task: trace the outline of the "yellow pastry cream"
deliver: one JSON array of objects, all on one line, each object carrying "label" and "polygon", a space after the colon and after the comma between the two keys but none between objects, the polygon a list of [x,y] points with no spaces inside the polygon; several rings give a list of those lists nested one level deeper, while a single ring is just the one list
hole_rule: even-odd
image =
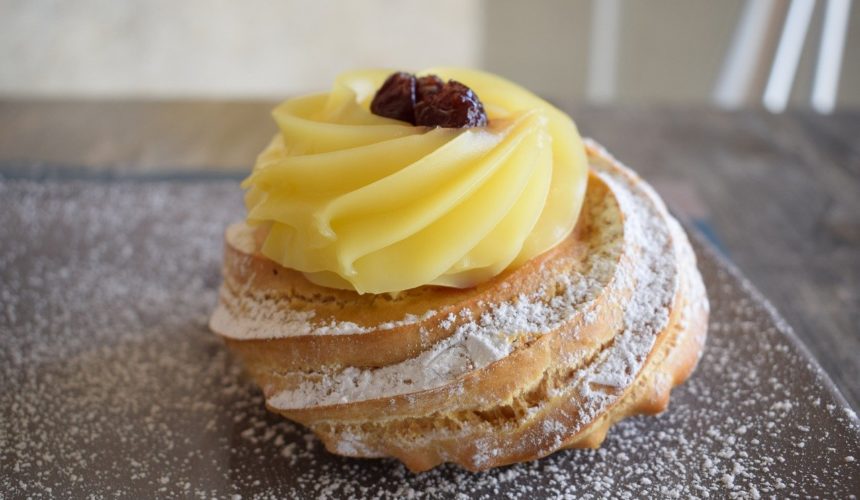
[{"label": "yellow pastry cream", "polygon": [[417,75],[433,74],[465,84],[478,96],[486,111],[486,127],[448,128],[419,126],[373,114],[369,108],[375,93],[392,72],[384,70],[357,70],[340,75],[330,92],[287,100],[272,111],[280,131],[259,156],[252,173],[244,182],[249,224],[258,226],[262,239],[261,253],[279,264],[302,272],[310,281],[324,286],[354,290],[360,293],[394,293],[425,285],[471,287],[552,248],[570,233],[579,215],[588,179],[584,145],[572,120],[553,106],[512,82],[486,72],[451,68],[431,68]]}]

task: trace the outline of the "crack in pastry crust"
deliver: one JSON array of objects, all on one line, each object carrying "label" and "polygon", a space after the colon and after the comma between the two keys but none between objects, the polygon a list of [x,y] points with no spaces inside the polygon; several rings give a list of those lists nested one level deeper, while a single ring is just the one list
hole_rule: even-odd
[{"label": "crack in pastry crust", "polygon": [[370,296],[316,287],[297,273],[280,267],[254,252],[253,237],[243,225],[228,229],[224,287],[210,326],[238,353],[264,391],[269,409],[310,427],[333,453],[361,457],[395,456],[416,472],[450,461],[474,471],[540,457],[564,448],[598,446],[612,423],[632,414],[660,412],[667,407],[669,391],[692,373],[704,343],[708,311],[706,296],[687,237],[649,186],[592,142],[587,152],[592,172],[580,222],[570,237],[554,249],[475,288],[463,290],[423,287],[378,303]]}]

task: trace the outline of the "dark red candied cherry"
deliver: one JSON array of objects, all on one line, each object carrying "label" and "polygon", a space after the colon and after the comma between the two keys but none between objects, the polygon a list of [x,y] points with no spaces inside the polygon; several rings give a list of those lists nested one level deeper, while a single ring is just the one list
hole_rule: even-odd
[{"label": "dark red candied cherry", "polygon": [[437,76],[432,74],[417,78],[416,83],[416,103],[421,101],[438,92],[444,87],[444,81]]},{"label": "dark red candied cherry", "polygon": [[416,79],[414,75],[403,72],[398,72],[389,76],[375,95],[370,106],[371,112],[377,115],[415,124],[414,108],[416,97]]},{"label": "dark red candied cherry", "polygon": [[476,127],[487,126],[487,117],[481,102],[475,93],[468,87],[454,80],[449,80],[442,88],[418,101],[415,106],[415,125],[449,128]]}]

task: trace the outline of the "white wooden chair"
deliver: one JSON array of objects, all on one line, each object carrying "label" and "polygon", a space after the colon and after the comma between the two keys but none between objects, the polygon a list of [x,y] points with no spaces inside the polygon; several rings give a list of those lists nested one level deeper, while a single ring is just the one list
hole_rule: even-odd
[{"label": "white wooden chair", "polygon": [[[729,48],[712,94],[713,103],[727,109],[735,109],[751,101],[751,97],[756,90],[756,77],[758,69],[764,66],[769,55],[769,34],[783,17],[785,0],[746,0]],[[802,51],[817,0],[791,0],[784,20],[762,99],[762,103],[769,110],[776,113],[786,110]],[[586,90],[588,99],[594,102],[609,102],[615,97],[622,5],[622,0],[592,0],[592,30],[590,43],[588,76]],[[852,0],[822,0],[826,3],[823,18],[823,27],[816,61],[810,102],[813,109],[823,113],[831,113],[835,106],[849,16]]]}]

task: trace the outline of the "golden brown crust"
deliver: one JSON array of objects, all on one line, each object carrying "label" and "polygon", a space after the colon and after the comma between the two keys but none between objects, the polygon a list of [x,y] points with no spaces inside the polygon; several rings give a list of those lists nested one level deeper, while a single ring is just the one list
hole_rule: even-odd
[{"label": "golden brown crust", "polygon": [[[222,292],[219,307],[209,324],[241,358],[264,391],[269,409],[310,427],[333,453],[361,457],[394,456],[414,471],[426,470],[444,462],[455,462],[472,471],[538,458],[563,448],[598,447],[611,424],[629,415],[661,412],[667,407],[671,388],[685,380],[694,368],[703,347],[707,322],[707,300],[687,238],[644,183],[594,146],[589,148],[589,157],[602,168],[633,186],[662,218],[674,252],[674,284],[664,327],[656,333],[650,350],[633,368],[629,382],[618,386],[583,381],[583,376],[619,348],[625,312],[638,284],[628,280],[641,248],[613,235],[609,228],[622,226],[626,215],[606,176],[591,175],[584,213],[570,237],[551,251],[478,287],[462,290],[425,286],[397,296],[365,295],[315,286],[298,273],[278,266],[254,251],[253,230],[241,225],[228,229]],[[599,250],[606,280],[599,281],[600,291],[561,324],[539,334],[525,332],[515,337],[509,354],[434,386],[331,403],[282,405],[276,397],[308,382],[329,379],[346,369],[395,368],[450,338],[470,318],[480,317],[497,304],[511,303],[524,295],[551,304],[560,286],[555,277],[587,271],[589,257]],[[277,327],[279,314],[298,314],[305,322],[287,323],[286,331],[264,330],[249,333],[238,321],[262,315],[254,308],[264,302],[275,308],[270,322]]]}]

